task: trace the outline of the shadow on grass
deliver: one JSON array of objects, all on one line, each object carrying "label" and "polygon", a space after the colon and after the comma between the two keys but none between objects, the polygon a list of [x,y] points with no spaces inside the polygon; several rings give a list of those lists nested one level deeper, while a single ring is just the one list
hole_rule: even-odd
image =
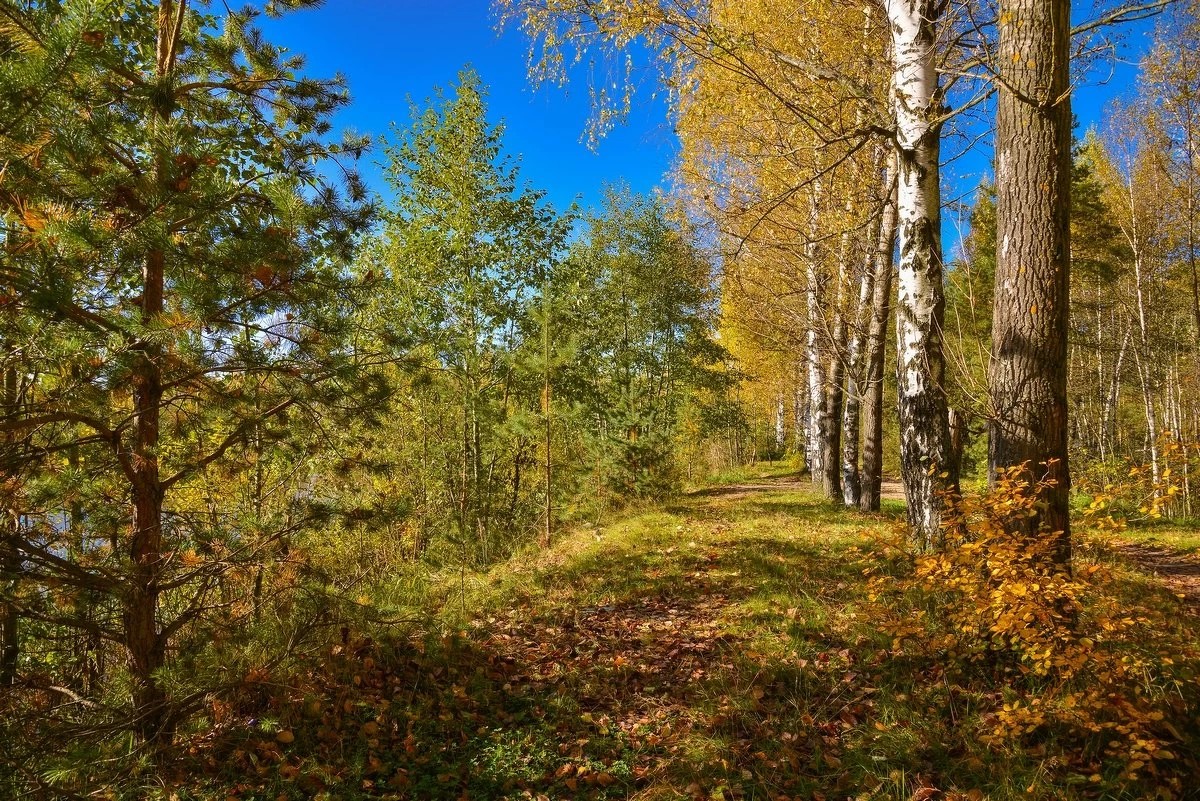
[{"label": "shadow on grass", "polygon": [[465,636],[429,639],[417,645],[366,646],[332,657],[321,677],[287,696],[308,698],[300,704],[279,697],[257,715],[275,714],[296,739],[272,758],[250,740],[224,748],[216,762],[235,777],[259,776],[260,798],[309,798],[322,792],[345,799],[390,797],[450,799],[681,797],[772,799],[852,788],[863,775],[839,744],[845,726],[863,726],[872,716],[871,693],[855,662],[853,637],[827,620],[861,589],[861,574],[844,553],[847,541],[791,540],[751,534],[733,537],[720,522],[661,536],[603,542],[564,565],[525,578],[525,600]]}]

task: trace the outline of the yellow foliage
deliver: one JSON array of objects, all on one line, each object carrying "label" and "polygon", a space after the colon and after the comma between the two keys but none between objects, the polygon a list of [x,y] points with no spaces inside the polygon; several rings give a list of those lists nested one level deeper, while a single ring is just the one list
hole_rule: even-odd
[{"label": "yellow foliage", "polygon": [[[1114,594],[1112,576],[1098,565],[1086,565],[1073,572],[1053,559],[1054,540],[1044,532],[1031,539],[1018,523],[1032,514],[1049,483],[1029,484],[1019,467],[1001,473],[992,489],[978,495],[951,499],[943,525],[944,547],[935,553],[908,554],[912,569],[900,577],[875,576],[870,597],[896,652],[924,654],[952,672],[990,684],[997,705],[981,715],[980,741],[996,749],[1028,746],[1049,736],[1079,740],[1081,751],[1118,769],[1124,779],[1134,779],[1173,757],[1171,728],[1160,725],[1163,702],[1144,691],[1173,662],[1172,653],[1155,653],[1144,645],[1168,627],[1150,611],[1133,609]],[[1097,495],[1089,511],[1090,518],[1107,520],[1105,495]]]}]

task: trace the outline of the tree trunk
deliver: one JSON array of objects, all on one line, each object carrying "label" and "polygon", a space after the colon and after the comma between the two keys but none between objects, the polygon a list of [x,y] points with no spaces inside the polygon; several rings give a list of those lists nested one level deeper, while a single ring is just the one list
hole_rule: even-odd
[{"label": "tree trunk", "polygon": [[808,286],[806,292],[808,319],[808,329],[806,335],[806,353],[808,401],[808,413],[807,458],[811,479],[815,485],[823,485],[826,466],[823,460],[824,452],[822,445],[825,376],[821,356],[820,340],[823,332],[824,322],[819,302],[818,272],[815,263],[815,246],[810,245],[805,248],[810,252],[807,271]]},{"label": "tree trunk", "polygon": [[798,363],[794,369],[793,392],[793,439],[795,451],[803,457],[807,456],[807,429],[805,409],[803,371]]},{"label": "tree trunk", "polygon": [[[0,687],[12,687],[16,679],[20,652],[19,639],[20,613],[16,604],[11,599],[17,589],[21,560],[17,543],[18,529],[18,512],[7,504],[0,511],[5,519],[0,534]],[[11,366],[5,370],[3,389],[4,416],[8,417],[18,414],[18,380],[16,368]],[[17,434],[13,432],[6,435],[4,445],[6,458],[15,456]],[[8,358],[13,356],[11,349]]]},{"label": "tree trunk", "polygon": [[822,478],[823,491],[827,499],[839,504],[843,503],[843,496],[840,466],[841,462],[846,340],[846,330],[844,314],[848,264],[844,234],[838,266],[837,286],[833,301],[833,323],[828,344],[828,363],[821,423],[821,443],[824,472]]},{"label": "tree trunk", "polygon": [[1024,465],[1031,482],[1045,474],[1055,485],[1045,491],[1037,514],[1023,526],[1031,536],[1043,531],[1053,538],[1054,558],[1069,567],[1070,553],[1067,395],[1066,391],[1069,289],[1069,229],[1071,152],[1068,56],[1070,13],[1069,0],[1002,0],[999,17],[999,59],[1001,74],[997,121],[997,266],[992,354],[989,375],[993,418],[990,425],[989,476],[994,479],[999,468]]},{"label": "tree trunk", "polygon": [[[11,687],[15,683],[19,661],[19,635],[20,615],[16,604],[5,598],[0,603],[0,688]],[[0,544],[0,591],[6,595],[15,592],[20,561],[15,542],[15,517],[5,522],[4,539]]]},{"label": "tree trunk", "polygon": [[786,406],[784,394],[781,390],[776,396],[775,409],[774,434],[774,445],[773,449],[776,454],[780,455],[784,452],[786,445]]},{"label": "tree trunk", "polygon": [[889,158],[888,168],[884,178],[885,200],[881,215],[879,235],[873,256],[873,281],[870,319],[868,325],[865,348],[863,386],[863,429],[860,508],[865,511],[879,511],[881,499],[883,449],[883,407],[886,334],[889,318],[894,266],[894,246],[896,233],[895,156],[894,151]]},{"label": "tree trunk", "polygon": [[894,77],[894,110],[897,126],[897,208],[899,251],[897,329],[898,412],[900,429],[901,467],[913,540],[919,547],[928,548],[938,542],[943,505],[943,490],[954,485],[954,477],[949,474],[949,435],[944,381],[943,324],[945,306],[940,231],[940,122],[942,100],[936,69],[936,28],[940,4],[929,0],[886,0],[886,8],[891,27]]},{"label": "tree trunk", "polygon": [[[123,600],[124,637],[133,681],[134,732],[145,743],[163,744],[171,739],[167,697],[156,676],[165,663],[166,644],[157,624],[161,576],[167,558],[162,527],[163,496],[158,452],[162,398],[161,351],[153,340],[141,340],[135,345],[136,359],[132,372],[133,421],[129,465],[132,507],[130,549],[131,583]],[[166,254],[164,249],[169,227],[164,222],[156,235],[162,239],[151,246],[145,258],[143,269],[141,325],[148,329],[164,311]],[[159,0],[156,69],[158,79],[165,79],[173,72],[176,53],[176,13],[182,13],[173,0]],[[154,185],[160,198],[168,196],[168,153],[155,154]],[[164,101],[156,111],[151,126],[166,125],[171,111]]]},{"label": "tree trunk", "polygon": [[[159,472],[158,446],[162,389],[157,347],[144,341],[140,346],[132,380],[134,410],[131,483],[133,512],[130,543],[131,585],[124,599],[125,644],[129,655],[134,684],[133,694],[136,732],[143,742],[158,742],[170,736],[166,729],[166,697],[155,674],[164,666],[165,648],[157,624],[161,572],[165,562],[162,517],[163,492]],[[164,257],[162,250],[154,250],[147,256],[144,271],[142,321],[148,325],[163,311]]]},{"label": "tree trunk", "polygon": [[861,480],[859,468],[860,444],[860,430],[862,415],[862,346],[873,286],[873,271],[868,267],[864,271],[860,284],[854,328],[847,347],[846,386],[842,419],[842,486],[844,503],[848,506],[858,507],[861,501]]},{"label": "tree trunk", "polygon": [[[866,242],[863,248],[863,263],[856,303],[854,321],[847,346],[846,389],[843,407],[842,440],[842,480],[843,498],[846,506],[859,507],[862,502],[862,476],[859,465],[864,393],[864,343],[868,334],[868,325],[873,313],[872,305],[876,273],[875,264],[885,216],[885,209],[890,203],[890,187],[886,183],[877,189],[871,223],[866,234]],[[883,162],[884,149],[881,145],[878,151],[878,161]],[[878,163],[879,168],[885,167],[885,163]]]},{"label": "tree trunk", "polygon": [[840,470],[844,367],[836,338],[843,329],[840,321],[834,331],[835,339],[830,349],[832,353],[827,372],[827,384],[822,405],[820,420],[821,460],[823,465],[822,482],[822,489],[827,499],[840,504],[843,500]]}]

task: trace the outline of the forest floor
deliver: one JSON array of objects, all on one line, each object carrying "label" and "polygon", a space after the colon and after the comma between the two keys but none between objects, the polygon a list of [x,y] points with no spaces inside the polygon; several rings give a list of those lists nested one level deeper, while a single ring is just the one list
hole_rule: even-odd
[{"label": "forest floor", "polygon": [[1145,541],[1118,541],[1110,544],[1114,551],[1142,571],[1155,576],[1185,599],[1194,611],[1200,610],[1200,559],[1193,552],[1163,543],[1159,540]]},{"label": "forest floor", "polygon": [[[1000,707],[1003,691],[966,688],[929,658],[898,652],[870,618],[868,574],[878,565],[878,549],[900,530],[903,505],[892,498],[877,516],[836,509],[779,469],[729,484],[695,491],[667,505],[566,534],[549,550],[527,555],[463,582],[429,631],[390,638],[351,633],[309,672],[285,679],[250,678],[219,731],[198,733],[179,775],[169,780],[184,798],[265,799],[705,799],[710,800],[871,799],[1087,798],[1101,763],[1055,751],[1054,742],[997,752],[971,734],[983,711]],[[1152,600],[1196,636],[1200,623],[1172,586],[1124,567],[1121,552],[1090,544],[1080,558],[1112,565],[1124,593]],[[1176,755],[1200,771],[1195,751]]]}]

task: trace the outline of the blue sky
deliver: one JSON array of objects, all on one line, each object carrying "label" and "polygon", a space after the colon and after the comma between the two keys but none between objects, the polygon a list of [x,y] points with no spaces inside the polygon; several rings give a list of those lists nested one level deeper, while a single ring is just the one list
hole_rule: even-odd
[{"label": "blue sky", "polygon": [[[578,196],[586,206],[598,204],[604,184],[622,180],[636,191],[647,192],[660,183],[677,150],[664,103],[643,92],[627,124],[606,136],[593,153],[581,140],[589,118],[586,82],[573,83],[565,90],[552,85],[534,89],[526,78],[526,42],[517,29],[498,35],[489,0],[330,0],[320,7],[264,22],[270,40],[308,57],[307,73],[324,78],[340,71],[348,80],[354,103],[334,120],[338,126],[376,135],[385,133],[393,120],[406,125],[409,119],[408,97],[422,105],[437,86],[449,86],[464,66],[473,66],[489,89],[490,120],[506,125],[505,142],[509,153],[520,156],[522,178],[536,188],[546,190],[553,205],[562,210]],[[377,171],[364,164],[363,173],[374,189],[385,190]],[[371,162],[381,157],[378,152],[367,157]]]},{"label": "blue sky", "polygon": [[[643,193],[663,183],[677,150],[664,102],[652,98],[649,85],[639,95],[629,122],[606,136],[593,153],[581,140],[589,115],[586,80],[577,80],[565,89],[554,86],[532,88],[526,74],[526,43],[517,29],[498,34],[489,0],[329,0],[322,7],[292,14],[264,24],[272,41],[308,56],[308,72],[315,76],[346,75],[354,102],[337,117],[338,126],[379,135],[395,120],[405,125],[409,118],[409,97],[421,104],[437,87],[450,85],[464,66],[471,65],[490,88],[489,103],[491,120],[506,123],[505,143],[509,152],[520,157],[522,177],[533,186],[547,191],[551,202],[561,210],[578,197],[586,206],[598,203],[604,183],[622,181]],[[1077,89],[1073,102],[1082,129],[1102,124],[1105,104],[1115,93],[1127,89],[1137,70],[1132,64],[1147,45],[1153,22],[1126,26],[1122,62],[1097,70],[1095,78]],[[969,191],[990,171],[990,148],[984,147],[949,166],[947,178],[955,183],[947,197]],[[945,235],[947,248],[952,249],[959,234],[951,215],[947,215]],[[365,164],[363,172],[374,189],[386,190],[377,170]],[[1110,79],[1105,86],[1096,82],[1101,76]]]}]

